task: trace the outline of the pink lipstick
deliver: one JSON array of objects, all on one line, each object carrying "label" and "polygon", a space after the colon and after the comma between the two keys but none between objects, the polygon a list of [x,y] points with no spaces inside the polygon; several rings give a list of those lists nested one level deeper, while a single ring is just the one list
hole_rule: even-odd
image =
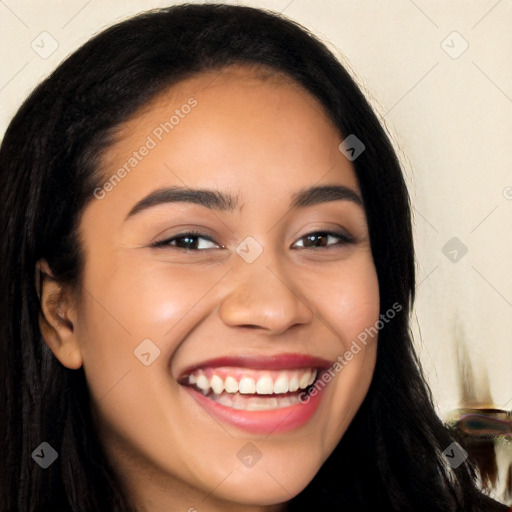
[{"label": "pink lipstick", "polygon": [[324,359],[300,354],[282,354],[271,356],[242,356],[215,358],[187,368],[180,376],[179,382],[194,399],[198,403],[209,413],[221,421],[255,434],[267,434],[287,431],[301,427],[311,419],[318,407],[322,398],[324,386],[310,397],[309,390],[324,370],[330,367],[332,363]]}]

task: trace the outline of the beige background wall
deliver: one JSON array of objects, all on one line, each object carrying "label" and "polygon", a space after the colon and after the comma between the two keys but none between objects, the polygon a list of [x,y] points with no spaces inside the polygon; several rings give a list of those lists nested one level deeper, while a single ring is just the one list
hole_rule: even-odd
[{"label": "beige background wall", "polygon": [[[403,157],[414,205],[419,288],[414,326],[416,342],[442,415],[459,405],[455,339],[465,344],[482,392],[485,374],[489,376],[489,390],[497,407],[512,409],[512,146],[512,0],[489,1],[375,0],[269,0],[238,3],[271,8],[299,21],[343,53],[388,126]],[[174,3],[167,1],[124,1],[48,0],[41,2],[22,0],[0,1],[0,48],[2,65],[0,71],[0,134],[28,92],[74,49],[104,27],[144,9]],[[460,244],[442,248],[455,236]]]}]

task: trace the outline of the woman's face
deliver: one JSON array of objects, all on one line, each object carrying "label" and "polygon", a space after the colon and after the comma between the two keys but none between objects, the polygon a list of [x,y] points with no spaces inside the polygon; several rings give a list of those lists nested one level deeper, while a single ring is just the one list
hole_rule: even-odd
[{"label": "woman's face", "polygon": [[[251,510],[288,501],[309,483],[345,432],[367,392],[375,365],[376,343],[362,344],[350,360],[344,356],[359,334],[379,320],[379,293],[364,209],[352,164],[338,149],[342,139],[312,95],[282,79],[259,77],[246,68],[231,68],[219,73],[205,73],[177,84],[122,127],[118,140],[103,157],[103,181],[83,214],[79,228],[85,255],[83,285],[74,333],[89,386],[101,441],[131,495],[149,510]],[[329,375],[310,397],[302,390],[324,371]]]}]

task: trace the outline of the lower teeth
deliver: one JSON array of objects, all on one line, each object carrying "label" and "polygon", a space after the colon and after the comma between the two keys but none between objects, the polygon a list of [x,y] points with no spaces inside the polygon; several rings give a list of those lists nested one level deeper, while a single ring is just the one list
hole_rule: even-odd
[{"label": "lower teeth", "polygon": [[256,411],[269,410],[282,408],[292,406],[300,403],[299,397],[299,393],[290,393],[278,396],[266,396],[242,395],[239,393],[223,393],[219,395],[214,394],[208,395],[209,398],[224,406],[239,410]]}]

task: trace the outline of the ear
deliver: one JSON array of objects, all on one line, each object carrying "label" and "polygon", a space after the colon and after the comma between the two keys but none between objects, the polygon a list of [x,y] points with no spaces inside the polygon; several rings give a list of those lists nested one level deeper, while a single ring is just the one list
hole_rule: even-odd
[{"label": "ear", "polygon": [[56,358],[65,366],[71,369],[79,369],[82,365],[82,357],[76,334],[77,317],[76,306],[69,290],[55,279],[46,260],[39,260],[36,265],[36,285],[41,307],[39,318],[40,331],[46,344],[52,351]]}]

